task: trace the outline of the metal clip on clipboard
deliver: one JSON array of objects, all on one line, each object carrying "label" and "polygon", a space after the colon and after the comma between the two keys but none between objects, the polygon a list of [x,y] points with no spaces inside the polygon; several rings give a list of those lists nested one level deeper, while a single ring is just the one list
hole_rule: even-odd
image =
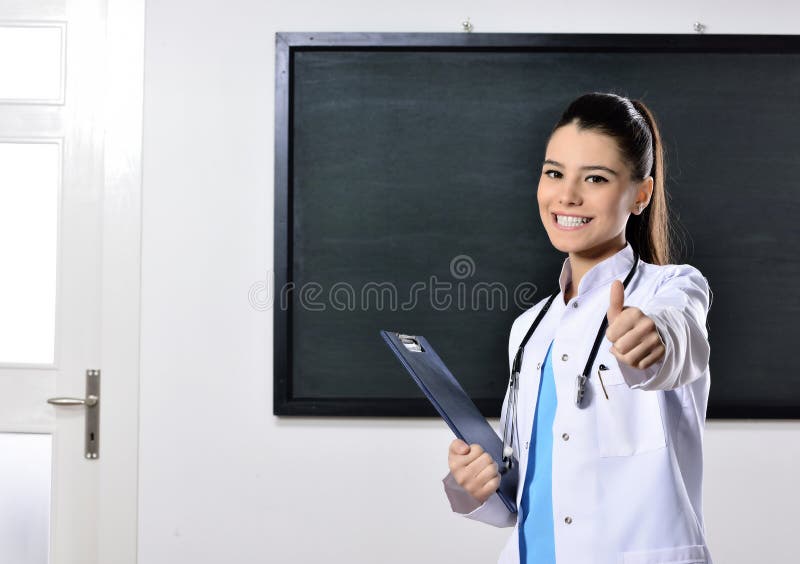
[{"label": "metal clip on clipboard", "polygon": [[406,348],[408,350],[414,352],[424,352],[424,349],[415,336],[398,333],[396,333],[397,337]]}]

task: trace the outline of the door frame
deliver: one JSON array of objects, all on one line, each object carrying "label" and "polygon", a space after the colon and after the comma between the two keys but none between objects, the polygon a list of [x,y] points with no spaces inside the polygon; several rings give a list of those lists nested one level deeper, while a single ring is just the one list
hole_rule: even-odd
[{"label": "door frame", "polygon": [[133,564],[137,562],[138,529],[139,419],[142,185],[142,142],[143,118],[145,0],[107,0],[106,71],[103,210],[101,359],[103,403],[114,408],[101,411],[101,457],[99,461],[97,554],[99,563]]}]

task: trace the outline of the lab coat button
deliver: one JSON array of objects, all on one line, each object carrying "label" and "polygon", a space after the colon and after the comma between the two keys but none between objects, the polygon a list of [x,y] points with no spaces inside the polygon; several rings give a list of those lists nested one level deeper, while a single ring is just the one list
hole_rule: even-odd
[{"label": "lab coat button", "polygon": [[537,363],[537,367],[536,365],[537,370],[539,370],[541,366],[541,362]]},{"label": "lab coat button", "polygon": [[565,519],[565,523],[567,524],[571,524],[572,522],[572,518],[569,516],[568,515]]},{"label": "lab coat button", "polygon": [[524,447],[527,451],[529,447],[529,443],[527,440],[524,445]]},{"label": "lab coat button", "polygon": [[573,306],[571,307],[576,308],[578,307],[578,303],[576,300],[574,303],[573,301]]},{"label": "lab coat button", "polygon": [[566,361],[568,360],[568,356],[567,354],[563,354],[561,358],[562,361]]},{"label": "lab coat button", "polygon": [[563,433],[562,435],[562,439],[565,441],[567,441],[569,440],[569,436],[568,433]]}]

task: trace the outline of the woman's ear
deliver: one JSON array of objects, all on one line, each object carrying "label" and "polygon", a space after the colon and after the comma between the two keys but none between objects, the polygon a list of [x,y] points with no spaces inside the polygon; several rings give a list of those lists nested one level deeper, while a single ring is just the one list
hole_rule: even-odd
[{"label": "woman's ear", "polygon": [[638,185],[636,199],[634,203],[633,212],[638,215],[641,214],[644,209],[649,203],[652,196],[654,185],[654,180],[652,176],[646,176]]}]

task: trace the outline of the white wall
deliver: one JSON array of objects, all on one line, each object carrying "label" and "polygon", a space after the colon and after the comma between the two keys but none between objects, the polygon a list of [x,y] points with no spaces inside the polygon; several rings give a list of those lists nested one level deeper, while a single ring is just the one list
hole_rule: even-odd
[{"label": "white wall", "polygon": [[[799,33],[800,10],[794,2],[656,2],[569,0],[546,3],[408,0],[380,5],[375,1],[158,0],[147,3],[145,81],[140,509],[140,559],[141,563],[392,563],[493,562],[510,529],[497,529],[452,515],[441,488],[450,433],[439,420],[311,418],[272,417],[272,311],[257,311],[248,305],[248,289],[273,267],[273,178],[274,36],[275,31],[460,31],[460,22],[469,15],[477,32],[580,32],[691,33],[694,20],[704,22],[708,33]],[[793,471],[800,456],[800,424],[792,422],[710,422],[707,426],[705,508],[710,545],[718,563],[784,562],[794,544],[798,494]]]}]

